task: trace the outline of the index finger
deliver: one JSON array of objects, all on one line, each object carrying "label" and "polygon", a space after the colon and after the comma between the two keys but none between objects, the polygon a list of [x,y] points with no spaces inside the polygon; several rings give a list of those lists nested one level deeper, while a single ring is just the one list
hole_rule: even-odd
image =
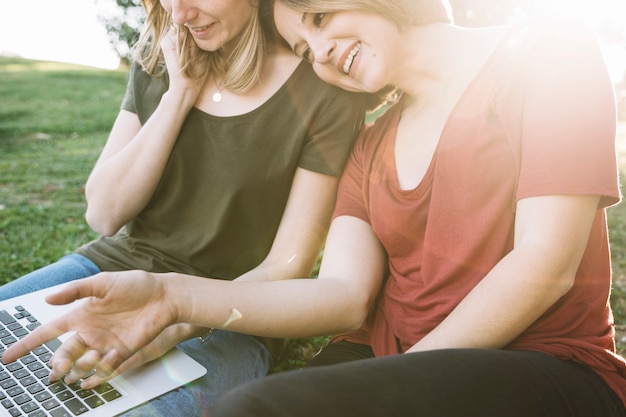
[{"label": "index finger", "polygon": [[51,342],[52,346],[51,345],[52,350],[56,350],[60,342],[52,342],[60,336],[68,331],[64,326],[63,320],[58,319],[49,323],[39,326],[30,333],[10,346],[2,355],[2,360],[6,363],[12,362],[26,355],[33,350],[41,345]]}]

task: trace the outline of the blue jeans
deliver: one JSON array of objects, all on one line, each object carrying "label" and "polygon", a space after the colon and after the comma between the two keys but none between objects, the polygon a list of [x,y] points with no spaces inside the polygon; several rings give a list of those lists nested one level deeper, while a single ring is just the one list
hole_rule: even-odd
[{"label": "blue jeans", "polygon": [[201,343],[198,338],[188,340],[178,345],[179,349],[188,354],[207,368],[207,375],[179,389],[171,391],[123,415],[125,417],[186,417],[207,416],[209,407],[221,397],[227,391],[249,381],[265,376],[270,369],[271,361],[271,355],[264,345],[252,336],[224,331],[216,331],[205,343]]},{"label": "blue jeans", "polygon": [[[181,343],[176,347],[186,353],[207,368],[206,375],[181,388],[169,392],[124,414],[125,417],[189,417],[206,415],[207,408],[224,392],[243,383],[266,375],[272,363],[271,355],[265,345],[252,336],[223,331],[217,331],[203,344],[196,337]],[[97,266],[87,258],[77,254],[71,254],[60,259],[56,262],[26,275],[0,287],[0,300],[14,297],[52,286],[91,276],[101,272]]]},{"label": "blue jeans", "polygon": [[97,265],[87,258],[77,254],[72,254],[63,257],[56,262],[41,268],[1,286],[0,287],[0,301],[46,288],[56,285],[91,276],[101,272]]}]

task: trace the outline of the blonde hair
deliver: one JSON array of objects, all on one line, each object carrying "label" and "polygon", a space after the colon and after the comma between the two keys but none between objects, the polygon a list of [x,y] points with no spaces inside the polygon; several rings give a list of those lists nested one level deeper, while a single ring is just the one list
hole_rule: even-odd
[{"label": "blonde hair", "polygon": [[[267,50],[268,35],[265,33],[267,25],[261,24],[262,13],[257,9],[243,31],[235,48],[228,56],[221,50],[213,52],[205,51],[198,48],[187,28],[183,26],[178,27],[178,42],[177,46],[180,67],[184,74],[191,78],[205,77],[210,74],[219,79],[221,88],[227,89],[239,93],[245,92],[259,81]],[[146,11],[146,18],[145,27],[136,46],[135,59],[148,74],[159,76],[164,74],[166,69],[160,46],[160,42],[172,25],[171,17],[161,5],[159,0],[142,0],[143,7]]]},{"label": "blonde hair", "polygon": [[288,7],[301,12],[315,13],[322,12],[327,13],[351,10],[363,11],[378,14],[388,20],[393,22],[400,27],[405,27],[411,25],[423,25],[433,23],[452,23],[453,19],[450,5],[448,0],[276,0]]}]

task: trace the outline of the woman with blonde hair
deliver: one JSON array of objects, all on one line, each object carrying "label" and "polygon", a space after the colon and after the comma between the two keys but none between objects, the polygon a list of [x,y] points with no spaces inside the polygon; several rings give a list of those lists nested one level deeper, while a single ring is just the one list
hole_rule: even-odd
[{"label": "woman with blonde hair", "polygon": [[[0,288],[0,298],[4,299],[103,272],[122,271],[189,274],[198,280],[245,281],[283,280],[310,275],[327,233],[338,180],[365,112],[363,95],[350,94],[321,82],[312,71],[278,41],[272,31],[271,15],[253,0],[199,1],[145,0],[147,19],[136,53],[122,107],[108,139],[86,185],[87,223],[102,236],[53,264],[15,280]],[[242,382],[264,375],[270,370],[272,344],[261,338],[184,324],[167,328],[156,342],[124,363],[122,370],[144,363],[177,345],[208,369],[206,377],[132,411],[132,415],[196,416],[222,392]]]}]

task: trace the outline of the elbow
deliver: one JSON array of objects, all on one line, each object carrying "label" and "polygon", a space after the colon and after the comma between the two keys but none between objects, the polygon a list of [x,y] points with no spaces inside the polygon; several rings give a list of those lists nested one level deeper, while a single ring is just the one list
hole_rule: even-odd
[{"label": "elbow", "polygon": [[111,204],[116,200],[111,197],[97,194],[92,191],[98,188],[91,184],[91,176],[85,186],[85,194],[87,205],[84,217],[87,224],[92,230],[101,235],[109,237],[115,234],[122,226],[119,221],[116,221],[116,214],[115,204]]},{"label": "elbow", "polygon": [[368,314],[362,314],[362,311],[356,312],[350,316],[346,322],[344,328],[340,331],[345,332],[355,331],[361,329],[365,324],[367,320]]},{"label": "elbow", "polygon": [[559,298],[563,296],[569,292],[573,287],[575,282],[576,276],[576,272],[572,272],[570,273],[566,273],[560,278],[556,287],[557,294],[556,294]]},{"label": "elbow", "polygon": [[548,273],[539,281],[535,281],[532,285],[536,294],[542,302],[544,308],[550,308],[562,298],[567,295],[574,286],[576,274],[562,271],[561,273]]},{"label": "elbow", "polygon": [[345,310],[345,314],[343,314],[343,331],[353,331],[361,329],[365,325],[368,318],[373,307],[374,299],[372,299],[365,294],[363,294],[359,297],[355,296],[349,306]]},{"label": "elbow", "polygon": [[548,272],[548,276],[554,277],[551,284],[553,288],[554,294],[555,297],[560,298],[565,295],[574,287],[580,264],[580,261],[576,262],[572,261],[557,266],[552,271],[552,273]]},{"label": "elbow", "polygon": [[112,221],[111,216],[104,215],[97,213],[93,210],[88,208],[85,214],[85,220],[91,229],[100,234],[104,236],[111,236],[115,234],[122,227],[116,224]]}]

